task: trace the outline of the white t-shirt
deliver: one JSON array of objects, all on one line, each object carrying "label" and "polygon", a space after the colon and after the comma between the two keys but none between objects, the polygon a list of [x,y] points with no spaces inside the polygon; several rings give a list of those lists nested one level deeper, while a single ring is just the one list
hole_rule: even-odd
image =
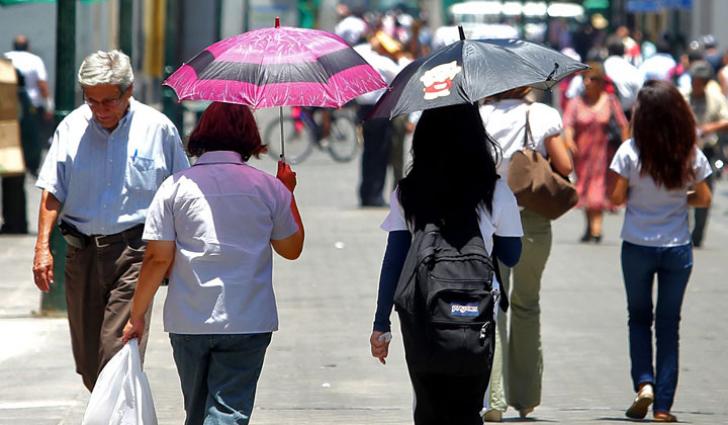
[{"label": "white t-shirt", "polygon": [[39,81],[48,81],[47,72],[44,63],[40,57],[29,52],[23,51],[11,51],[4,54],[8,58],[24,77],[26,90],[31,101],[35,107],[40,107],[44,105],[38,84]]},{"label": "white t-shirt", "polygon": [[[687,188],[668,190],[662,186],[658,186],[650,176],[640,174],[641,167],[639,153],[635,142],[631,139],[621,144],[614,157],[610,167],[614,171],[629,181],[629,187],[626,211],[621,236],[623,240],[638,245],[654,247],[666,247],[686,245],[691,241],[688,222]],[[695,158],[693,162],[693,169],[695,173],[694,183],[702,181],[712,173],[709,162],[702,152],[695,146]]]},{"label": "white t-shirt", "polygon": [[525,134],[526,112],[530,110],[528,119],[532,137],[528,139],[529,146],[533,148],[544,156],[548,157],[544,141],[549,137],[560,134],[563,128],[561,116],[557,110],[547,105],[540,103],[534,103],[530,104],[520,99],[505,99],[500,101],[483,105],[480,110],[486,131],[502,149],[502,158],[497,167],[498,174],[505,178],[507,177],[510,160],[513,154],[523,148]]},{"label": "white t-shirt", "polygon": [[[477,208],[479,226],[487,253],[492,254],[493,244],[493,235],[505,237],[519,237],[523,236],[520,214],[514,195],[503,179],[500,179],[496,182],[492,204],[492,213],[482,206]],[[399,203],[397,189],[390,196],[390,210],[380,228],[388,232],[405,230],[411,231],[406,220],[403,209]]]}]

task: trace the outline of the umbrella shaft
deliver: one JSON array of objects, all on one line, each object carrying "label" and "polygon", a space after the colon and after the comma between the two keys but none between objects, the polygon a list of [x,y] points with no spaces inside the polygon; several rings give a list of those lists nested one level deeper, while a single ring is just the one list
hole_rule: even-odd
[{"label": "umbrella shaft", "polygon": [[281,138],[281,154],[280,156],[282,161],[284,158],[285,153],[284,148],[284,139],[283,118],[283,114],[282,107],[279,107],[279,119]]}]

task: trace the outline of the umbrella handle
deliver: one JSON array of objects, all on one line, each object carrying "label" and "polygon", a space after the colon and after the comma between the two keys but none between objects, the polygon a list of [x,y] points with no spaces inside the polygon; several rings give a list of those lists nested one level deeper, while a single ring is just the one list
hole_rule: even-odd
[{"label": "umbrella handle", "polygon": [[280,160],[284,162],[285,162],[284,157],[285,152],[284,149],[284,139],[283,120],[283,116],[282,107],[279,107],[279,118],[281,141],[281,149]]}]

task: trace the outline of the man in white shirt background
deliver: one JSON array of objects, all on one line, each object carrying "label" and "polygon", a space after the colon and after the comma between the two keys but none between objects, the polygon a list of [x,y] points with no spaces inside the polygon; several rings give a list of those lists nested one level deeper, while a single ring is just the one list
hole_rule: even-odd
[{"label": "man in white shirt background", "polygon": [[631,117],[631,110],[638,93],[644,82],[644,78],[641,72],[634,66],[625,59],[625,45],[619,36],[615,35],[607,39],[607,48],[608,56],[604,63],[605,74],[612,80],[623,110],[628,119]]},{"label": "man in white shirt background", "polygon": [[37,177],[42,148],[40,127],[52,126],[52,112],[53,108],[48,85],[48,78],[46,68],[42,59],[29,51],[29,39],[24,35],[17,35],[13,42],[13,50],[5,53],[4,56],[12,62],[14,67],[22,74],[25,82],[25,88],[33,107],[29,112],[29,120],[34,121],[35,132],[23,142],[31,144],[31,149],[26,150],[31,154],[25,159],[28,170]]}]

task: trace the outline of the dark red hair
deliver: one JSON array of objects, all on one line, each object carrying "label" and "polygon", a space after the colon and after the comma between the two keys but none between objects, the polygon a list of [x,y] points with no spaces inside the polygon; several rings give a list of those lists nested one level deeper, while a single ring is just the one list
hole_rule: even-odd
[{"label": "dark red hair", "polygon": [[187,150],[190,155],[198,157],[206,152],[223,150],[238,152],[245,162],[252,156],[258,157],[262,153],[266,151],[266,147],[262,144],[261,139],[255,119],[249,108],[243,105],[218,102],[213,102],[203,113],[200,120],[190,136]]},{"label": "dark red hair", "polygon": [[692,165],[695,157],[696,135],[696,124],[692,111],[682,95],[672,84],[664,81],[650,80],[644,84],[637,97],[632,121],[634,140],[639,150],[642,175],[649,175],[659,185],[669,189],[681,189],[695,176]]}]

